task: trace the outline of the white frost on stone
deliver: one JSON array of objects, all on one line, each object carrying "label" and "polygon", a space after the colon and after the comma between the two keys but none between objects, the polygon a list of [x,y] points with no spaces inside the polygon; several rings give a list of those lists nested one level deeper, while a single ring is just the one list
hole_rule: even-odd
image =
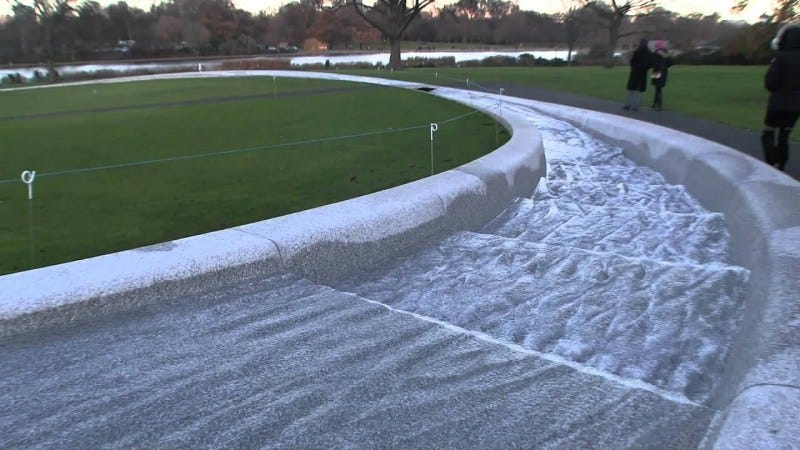
[{"label": "white frost on stone", "polygon": [[267,239],[229,229],[183,239],[33,270],[0,276],[0,321],[25,314],[75,303],[101,296],[147,287],[160,282],[182,279],[211,272],[233,266],[271,259],[279,261],[279,255],[274,243]]},{"label": "white frost on stone", "polygon": [[[398,262],[389,268],[337,286],[403,310],[486,334],[495,339],[550,354],[629,379],[636,379],[701,403],[708,398],[721,377],[724,362],[740,323],[749,271],[727,264],[728,235],[723,215],[706,211],[680,186],[669,186],[659,173],[629,161],[617,147],[590,136],[567,123],[515,105],[506,113],[522,114],[541,131],[547,158],[548,176],[531,199],[517,199],[478,234],[462,233]],[[492,100],[460,91],[461,100],[488,106]]]}]

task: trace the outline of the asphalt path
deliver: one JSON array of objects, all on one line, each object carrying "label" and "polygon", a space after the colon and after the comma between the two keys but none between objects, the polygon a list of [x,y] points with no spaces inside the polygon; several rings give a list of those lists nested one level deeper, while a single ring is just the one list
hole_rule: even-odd
[{"label": "asphalt path", "polygon": [[[669,90],[665,91],[666,111],[653,111],[646,107],[636,112],[622,110],[624,91],[620,91],[620,101],[616,102],[598,98],[539,88],[530,86],[512,85],[497,83],[483,83],[484,86],[498,89],[505,88],[505,95],[565,105],[612,114],[618,115],[656,124],[701,137],[730,147],[763,161],[763,155],[760,142],[760,130],[756,131],[739,128],[707,120],[686,116],[669,111]],[[793,142],[790,148],[789,160],[784,171],[795,179],[800,179],[800,144]],[[646,104],[652,94],[648,91],[642,101]]]}]

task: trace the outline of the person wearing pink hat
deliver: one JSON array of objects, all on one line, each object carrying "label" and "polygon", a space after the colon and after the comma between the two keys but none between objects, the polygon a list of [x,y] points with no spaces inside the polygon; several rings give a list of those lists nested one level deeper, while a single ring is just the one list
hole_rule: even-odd
[{"label": "person wearing pink hat", "polygon": [[669,67],[672,65],[672,59],[668,56],[666,43],[660,40],[655,42],[655,53],[653,59],[653,71],[651,77],[651,81],[655,88],[655,94],[651,110],[661,111],[663,107],[663,89],[666,85]]}]

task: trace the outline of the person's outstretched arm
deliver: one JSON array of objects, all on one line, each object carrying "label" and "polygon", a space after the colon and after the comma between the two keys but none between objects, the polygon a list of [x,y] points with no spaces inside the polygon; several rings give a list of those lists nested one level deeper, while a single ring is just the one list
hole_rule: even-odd
[{"label": "person's outstretched arm", "polygon": [[774,92],[780,89],[781,84],[780,73],[781,55],[779,54],[774,58],[770,64],[767,72],[765,76],[765,86],[768,91]]}]

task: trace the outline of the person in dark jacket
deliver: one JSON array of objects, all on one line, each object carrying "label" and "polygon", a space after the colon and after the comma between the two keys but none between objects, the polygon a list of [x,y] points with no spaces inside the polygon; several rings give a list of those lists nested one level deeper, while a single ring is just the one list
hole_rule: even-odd
[{"label": "person in dark jacket", "polygon": [[[765,119],[765,126],[762,136],[762,144],[766,162],[782,171],[788,159],[789,149],[789,137],[790,133],[800,117],[800,22],[783,26],[772,43],[773,49],[777,50],[777,54],[770,64],[765,77],[765,87],[770,92]],[[776,129],[778,133],[776,144],[775,137]]]},{"label": "person in dark jacket", "polygon": [[672,60],[667,54],[666,44],[662,41],[657,41],[655,46],[656,50],[653,60],[653,72],[651,77],[652,83],[655,88],[655,95],[651,108],[658,111],[661,111],[663,107],[663,89],[666,85],[668,74],[668,69],[672,64]]},{"label": "person in dark jacket", "polygon": [[649,49],[647,39],[641,39],[639,47],[633,52],[630,62],[630,72],[627,85],[628,95],[624,107],[625,110],[629,110],[638,111],[641,101],[641,93],[646,91],[647,85],[647,74],[652,64],[652,53]]}]

